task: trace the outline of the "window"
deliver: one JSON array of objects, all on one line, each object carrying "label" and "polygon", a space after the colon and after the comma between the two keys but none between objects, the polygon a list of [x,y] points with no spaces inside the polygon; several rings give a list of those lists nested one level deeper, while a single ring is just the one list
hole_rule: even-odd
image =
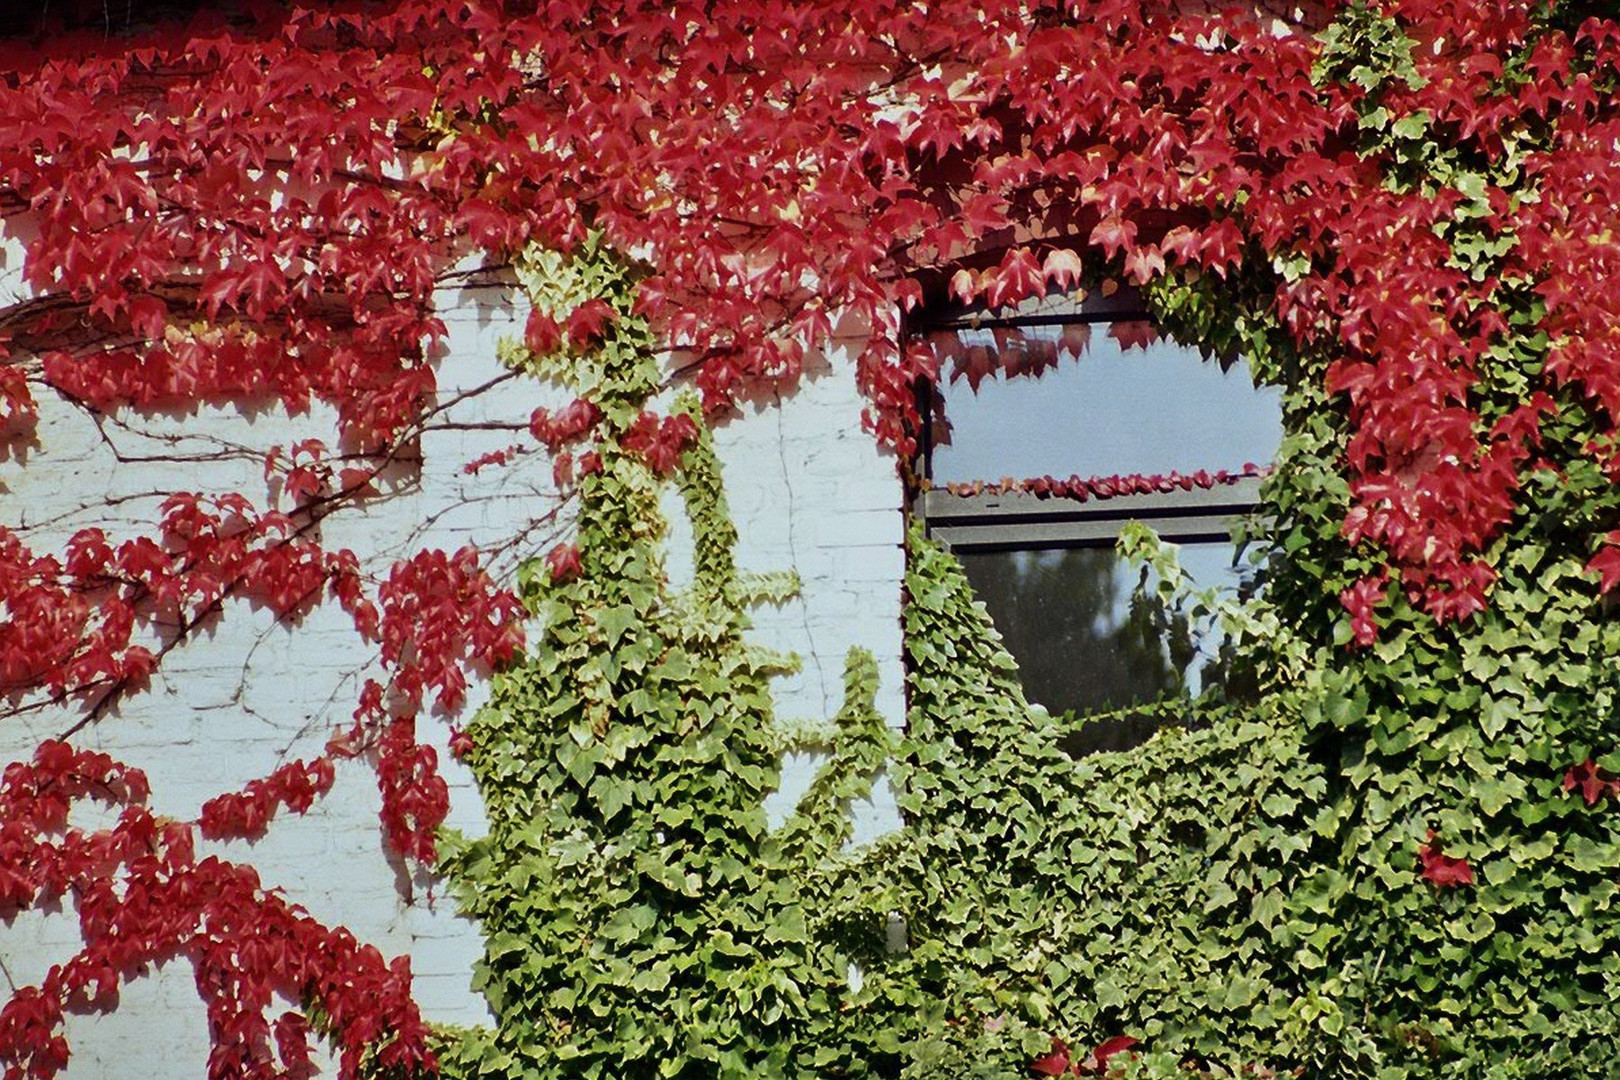
[{"label": "window", "polygon": [[998,312],[935,306],[911,327],[942,359],[939,381],[923,390],[927,424],[917,473],[926,480],[913,503],[929,534],[956,553],[1017,662],[1027,695],[1054,713],[1111,713],[1068,742],[1071,752],[1126,748],[1143,740],[1218,668],[1219,641],[1199,640],[1183,620],[1138,589],[1139,578],[1113,547],[1126,521],[1139,520],[1181,548],[1181,564],[1200,586],[1255,587],[1253,564],[1234,558],[1231,529],[1256,503],[1262,464],[1273,459],[1281,434],[1279,394],[1254,387],[1242,362],[1219,363],[1157,335],[1134,291],[1116,289],[1084,296],[1052,296]]}]

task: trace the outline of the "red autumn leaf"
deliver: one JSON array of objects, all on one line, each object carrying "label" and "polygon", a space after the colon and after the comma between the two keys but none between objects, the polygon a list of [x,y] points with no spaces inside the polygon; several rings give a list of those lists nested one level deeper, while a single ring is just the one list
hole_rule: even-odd
[{"label": "red autumn leaf", "polygon": [[1367,647],[1377,642],[1379,628],[1373,609],[1386,597],[1387,575],[1380,573],[1360,580],[1340,592],[1340,603],[1351,617],[1352,641],[1359,647]]},{"label": "red autumn leaf", "polygon": [[524,347],[534,354],[543,356],[555,352],[562,342],[562,329],[552,317],[539,308],[533,308],[526,319],[524,338]]},{"label": "red autumn leaf", "polygon": [[552,582],[560,584],[570,581],[577,577],[582,571],[581,555],[577,546],[572,544],[557,544],[547,554],[544,560],[548,568]]},{"label": "red autumn leaf", "polygon": [[638,456],[659,476],[669,476],[678,465],[681,454],[696,436],[698,428],[691,418],[683,414],[667,417],[661,421],[651,412],[642,412],[621,438],[621,445],[628,451]]},{"label": "red autumn leaf", "polygon": [[1126,278],[1138,284],[1145,284],[1164,273],[1165,263],[1163,255],[1155,246],[1131,249],[1126,256],[1125,263]]},{"label": "red autumn leaf", "polygon": [[[0,364],[0,436],[25,433],[37,420],[37,405],[28,386],[24,372],[20,369],[6,364]],[[5,356],[4,346],[0,343],[0,360]]]},{"label": "red autumn leaf", "polygon": [[1050,1052],[1033,1060],[1030,1066],[1031,1071],[1039,1075],[1055,1077],[1061,1076],[1070,1071],[1071,1061],[1068,1045],[1062,1040],[1054,1036],[1051,1040]]},{"label": "red autumn leaf", "polygon": [[1007,226],[1009,222],[1005,200],[998,195],[987,193],[979,193],[968,196],[960,208],[960,218],[972,235],[981,237]]},{"label": "red autumn leaf", "polygon": [[135,331],[149,341],[160,341],[163,337],[168,315],[168,307],[161,298],[149,295],[143,295],[132,300],[129,307],[129,322]]},{"label": "red autumn leaf", "polygon": [[511,446],[482,454],[462,466],[462,472],[467,475],[477,475],[484,467],[505,465],[514,457],[523,452],[521,447]]},{"label": "red autumn leaf", "polygon": [[1121,250],[1129,250],[1134,246],[1137,229],[1135,222],[1117,217],[1109,217],[1098,223],[1090,235],[1090,242],[1103,248],[1109,258],[1114,258]]},{"label": "red autumn leaf", "polygon": [[1598,552],[1589,560],[1584,569],[1588,572],[1596,572],[1600,578],[1600,591],[1606,594],[1620,584],[1620,531],[1607,533]]},{"label": "red autumn leaf", "polygon": [[474,747],[473,741],[468,733],[458,725],[451,725],[448,747],[455,760],[464,760]]},{"label": "red autumn leaf", "polygon": [[1113,1036],[1097,1046],[1086,1059],[1098,1076],[1107,1073],[1110,1060],[1117,1055],[1125,1052],[1138,1045],[1138,1040],[1130,1036]]},{"label": "red autumn leaf", "polygon": [[602,412],[593,402],[577,397],[552,417],[552,431],[557,442],[564,442],[580,437],[589,431],[602,417]]},{"label": "red autumn leaf", "polygon": [[1428,833],[1428,842],[1419,848],[1420,876],[1440,888],[1457,887],[1475,884],[1473,871],[1466,859],[1450,856],[1443,853],[1435,842],[1436,832],[1431,829]]},{"label": "red autumn leaf", "polygon": [[1043,289],[1043,273],[1033,254],[1021,247],[1008,252],[997,269],[990,278],[987,291],[987,301],[994,308],[1042,294]]},{"label": "red autumn leaf", "polygon": [[1602,776],[1602,771],[1593,759],[1589,757],[1582,762],[1572,766],[1567,770],[1562,782],[1563,791],[1570,792],[1579,790],[1588,806],[1595,805],[1606,792],[1620,795],[1620,779]]},{"label": "red autumn leaf", "polygon": [[296,500],[308,500],[319,494],[323,481],[316,468],[309,466],[300,466],[289,470],[283,484],[283,491]]},{"label": "red autumn leaf", "polygon": [[1071,289],[1082,280],[1084,269],[1082,261],[1078,253],[1071,249],[1061,248],[1049,251],[1043,263],[1043,275],[1048,282],[1066,291]]},{"label": "red autumn leaf", "polygon": [[615,313],[611,306],[601,299],[591,299],[581,304],[571,312],[567,321],[567,331],[570,342],[577,347],[586,347],[595,343],[601,338],[605,326],[614,319]]},{"label": "red autumn leaf", "polygon": [[520,245],[523,231],[521,219],[505,208],[489,200],[473,198],[462,202],[456,213],[456,221],[476,245],[497,252],[513,251]]},{"label": "red autumn leaf", "polygon": [[378,743],[378,784],[383,804],[381,818],[391,846],[402,854],[422,862],[431,862],[436,852],[436,831],[448,812],[448,786],[437,771],[437,755],[433,748],[416,742],[414,720],[406,718],[389,720]]},{"label": "red autumn leaf", "polygon": [[529,430],[535,439],[551,449],[555,448],[554,444],[561,441],[555,438],[550,410],[543,406],[535,408],[532,412],[528,424]]},{"label": "red autumn leaf", "polygon": [[953,273],[949,286],[949,294],[960,303],[965,305],[971,303],[980,292],[980,286],[978,275],[966,268],[959,268]]},{"label": "red autumn leaf", "polygon": [[531,434],[554,453],[564,444],[587,433],[602,417],[601,409],[585,399],[574,399],[568,405],[554,413],[541,406],[532,411],[529,423]]}]

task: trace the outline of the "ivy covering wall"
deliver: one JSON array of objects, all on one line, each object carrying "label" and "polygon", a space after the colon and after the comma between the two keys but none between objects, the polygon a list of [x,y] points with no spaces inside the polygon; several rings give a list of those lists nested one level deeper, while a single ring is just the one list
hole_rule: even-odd
[{"label": "ivy covering wall", "polygon": [[[747,644],[747,607],[791,594],[792,577],[739,575],[718,467],[694,401],[682,397],[662,422],[645,410],[659,388],[649,333],[634,313],[635,276],[603,248],[533,254],[519,272],[541,317],[561,324],[588,304],[605,304],[599,337],[509,348],[512,366],[567,383],[599,423],[589,445],[568,450],[582,466],[578,540],[532,562],[523,591],[536,643],[505,673],[462,744],[489,809],[487,836],[446,838],[440,865],[488,940],[477,978],[499,1021],[494,1029],[442,1033],[441,1067],[458,1076],[1018,1076],[1087,1068],[1153,1075],[1275,1069],[1322,1077],[1607,1076],[1620,1026],[1611,916],[1620,851],[1611,821],[1616,630],[1606,619],[1582,540],[1618,503],[1598,469],[1580,470],[1581,403],[1571,394],[1540,444],[1547,458],[1495,548],[1497,605],[1468,621],[1441,624],[1396,592],[1375,640],[1361,647],[1340,596],[1362,573],[1343,535],[1345,418],[1316,389],[1316,360],[1285,348],[1261,319],[1207,318],[1222,294],[1171,284],[1152,294],[1162,321],[1210,346],[1224,333],[1250,332],[1258,374],[1285,383],[1288,433],[1250,532],[1270,553],[1263,596],[1240,603],[1195,589],[1149,533],[1128,533],[1129,555],[1156,568],[1160,602],[1221,630],[1238,671],[1143,748],[1071,759],[1058,750],[1062,724],[1024,700],[1012,662],[954,560],[914,531],[907,580],[908,730],[896,737],[873,710],[871,658],[851,653],[845,707],[822,735],[832,753],[795,815],[769,830],[762,810],[790,737],[773,724],[766,679],[790,663]],[[694,584],[675,591],[663,570],[659,489],[678,485],[696,536]],[[906,829],[852,850],[846,809],[882,770],[897,789]],[[1536,364],[1533,342],[1502,363]]]},{"label": "ivy covering wall", "polygon": [[[68,1061],[63,1015],[173,956],[196,968],[218,1078],[307,1072],[312,1033],[337,1043],[342,1070],[480,1077],[1016,1077],[1081,1073],[1406,1078],[1609,1077],[1620,1046],[1615,585],[1620,584],[1620,318],[1609,285],[1619,258],[1620,28],[1592,3],[1390,0],[1216,18],[1183,3],[528,4],[493,0],[401,0],[310,9],[242,4],[196,34],[160,29],[139,42],[5,43],[13,73],[0,90],[0,213],[25,217],[23,298],[0,313],[0,422],[16,446],[40,435],[38,394],[101,418],[276,394],[287,410],[331,406],[332,436],[262,453],[265,493],[162,491],[135,537],[87,527],[37,553],[26,530],[0,529],[0,679],[17,710],[57,710],[74,736],[142,691],[166,657],[242,600],[291,625],[323,602],[342,608],[377,667],[326,751],[210,799],[190,821],[154,815],[141,771],[52,737],[0,776],[0,907],[8,914],[76,898],[84,948],[0,1007],[5,1077],[51,1078]],[[1270,554],[1261,598],[1235,606],[1178,586],[1172,555],[1143,535],[1129,541],[1167,584],[1159,601],[1224,628],[1237,677],[1140,750],[1064,758],[1059,723],[1023,701],[1013,666],[949,556],[913,535],[907,581],[908,729],[891,736],[873,710],[871,661],[854,652],[824,771],[786,826],[767,829],[761,805],[792,739],[769,715],[771,658],[748,646],[746,610],[789,594],[791,579],[740,575],[705,421],[755,386],[788,387],[838,312],[873,329],[855,365],[872,433],[902,456],[916,443],[916,380],[939,375],[937,359],[891,331],[925,295],[993,305],[1123,277],[1141,286],[1160,324],[1186,342],[1248,361],[1283,392],[1286,436],[1248,535]],[[578,537],[528,564],[515,594],[472,551],[413,550],[384,574],[321,539],[323,519],[380,498],[438,410],[433,299],[469,254],[517,266],[535,311],[505,357],[514,373],[571,387],[576,400],[525,425],[578,510]],[[264,888],[251,866],[197,855],[195,840],[250,839],[317,802],[343,758],[375,763],[387,844],[442,871],[488,941],[478,976],[496,1025],[424,1034],[407,969]],[[455,738],[487,802],[487,836],[440,835],[447,790],[415,725],[461,707],[469,672],[501,667],[492,703]],[[680,486],[698,539],[693,587],[673,590],[661,563],[660,490]],[[884,772],[907,827],[857,849],[842,811]],[[676,342],[702,403],[664,398],[654,345]],[[76,829],[68,811],[99,800],[112,824]]]},{"label": "ivy covering wall", "polygon": [[[476,977],[500,1023],[495,1029],[445,1033],[440,1065],[451,1076],[795,1076],[847,1071],[860,1056],[837,1035],[850,996],[849,951],[827,934],[825,898],[849,860],[843,803],[864,793],[886,754],[888,732],[871,704],[877,672],[869,654],[850,654],[846,708],[832,719],[840,751],[787,824],[769,831],[763,800],[776,786],[787,738],[772,726],[767,677],[793,663],[746,644],[747,607],[788,597],[798,586],[791,574],[740,575],[732,558],[737,533],[728,516],[714,454],[693,398],[679,398],[670,419],[678,437],[664,448],[642,434],[659,377],[646,327],[632,313],[632,278],[606,253],[592,248],[572,258],[539,253],[519,271],[542,312],[561,315],[595,299],[614,309],[601,338],[582,348],[566,340],[545,356],[514,345],[510,361],[567,382],[602,419],[581,484],[577,541],[532,564],[523,589],[537,640],[527,659],[498,675],[492,702],[468,726],[465,752],[488,806],[489,832],[475,840],[447,837],[440,862],[464,910],[481,920],[488,945]],[[659,490],[667,482],[680,486],[696,537],[694,582],[686,591],[671,588],[664,572]]]}]

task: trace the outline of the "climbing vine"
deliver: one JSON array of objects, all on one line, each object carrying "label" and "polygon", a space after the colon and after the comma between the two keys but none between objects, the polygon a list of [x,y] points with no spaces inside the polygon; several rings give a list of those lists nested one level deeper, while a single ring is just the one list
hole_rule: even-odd
[{"label": "climbing vine", "polygon": [[[60,1071],[62,1011],[107,999],[143,965],[184,954],[208,1006],[214,1077],[305,1071],[317,1034],[337,1044],[342,1070],[683,1072],[953,1073],[1302,1069],[1317,1075],[1605,1075],[1614,1056],[1615,642],[1606,595],[1620,578],[1614,265],[1620,28],[1593,4],[1406,0],[1213,14],[1201,3],[546,4],[402,0],[392,3],[211,5],[192,22],[13,36],[0,45],[0,203],[18,297],[0,311],[0,423],[16,456],[51,438],[45,400],[105,424],[165,409],[330,409],[332,432],[259,455],[264,491],[160,491],[146,532],[121,536],[94,524],[59,537],[11,512],[0,535],[0,684],[15,715],[63,717],[58,731],[0,776],[0,903],[8,913],[73,897],[85,949],[0,1006],[0,1055],[8,1079]],[[940,359],[901,337],[902,312],[949,298],[994,306],[1107,278],[1138,284],[1162,326],[1284,388],[1287,434],[1252,531],[1273,549],[1264,602],[1227,612],[1252,693],[1190,705],[1205,723],[1122,757],[1062,758],[946,557],[914,538],[909,586],[910,730],[890,748],[866,701],[870,668],[856,657],[837,751],[799,817],[773,833],[759,815],[780,748],[739,611],[785,587],[737,575],[703,424],[752,386],[791,387],[838,320],[871,329],[856,366],[873,434],[903,459],[914,449],[916,388]],[[435,298],[471,266],[515,268],[534,302],[510,365],[574,391],[464,468],[477,474],[543,448],[579,509],[577,538],[548,549],[513,586],[477,550],[411,550],[380,573],[326,534],[385,495],[440,412]],[[150,812],[145,776],[72,742],[145,688],[170,655],[242,604],[292,624],[329,603],[345,615],[377,664],[327,747],[173,820]],[[287,904],[246,866],[196,854],[195,841],[255,836],[317,802],[348,758],[374,764],[389,846],[446,874],[490,935],[480,979],[500,1022],[487,1032],[428,1033],[408,996],[409,970]],[[489,837],[441,836],[448,791],[417,724],[462,707],[469,681],[502,666],[494,704],[454,734],[491,809]],[[886,755],[909,827],[865,853],[845,852],[838,812]],[[658,567],[656,484],[683,484],[700,537],[696,585],[678,596]],[[1074,497],[1157,481],[1015,479],[1010,486]],[[100,828],[69,814],[90,802],[116,811]],[[656,392],[680,381],[699,397],[673,406]]]},{"label": "climbing vine", "polygon": [[[838,948],[821,901],[842,862],[848,802],[864,795],[887,756],[886,728],[871,704],[877,673],[869,653],[851,652],[845,709],[835,719],[837,752],[791,818],[769,830],[763,800],[776,786],[784,739],[773,726],[766,676],[791,660],[764,654],[744,641],[747,606],[786,598],[797,586],[791,575],[740,575],[712,446],[698,425],[696,398],[682,397],[659,429],[677,438],[659,445],[643,410],[659,381],[646,326],[634,313],[632,278],[592,241],[571,259],[542,253],[518,266],[542,319],[598,303],[600,337],[548,339],[549,353],[513,345],[508,361],[567,380],[599,419],[588,436],[598,465],[582,481],[579,536],[558,555],[527,566],[522,591],[537,628],[529,658],[498,675],[493,701],[468,724],[463,754],[477,776],[490,821],[486,835],[447,842],[440,863],[463,910],[481,920],[488,948],[474,978],[498,1017],[495,1028],[445,1034],[441,1071],[452,1076],[722,1076],[862,1074],[866,1064],[836,1038],[852,994],[848,952]],[[694,581],[684,592],[671,589],[663,569],[658,488],[674,470],[696,537]]]}]

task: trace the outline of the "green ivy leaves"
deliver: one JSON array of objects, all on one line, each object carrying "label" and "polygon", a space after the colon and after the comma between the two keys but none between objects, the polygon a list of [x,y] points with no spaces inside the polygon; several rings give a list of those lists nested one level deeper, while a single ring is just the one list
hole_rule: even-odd
[{"label": "green ivy leaves", "polygon": [[[1286,437],[1252,531],[1272,548],[1263,600],[1221,610],[1207,597],[1166,598],[1221,620],[1253,678],[1252,698],[1193,702],[1196,730],[1169,730],[1133,753],[1065,758],[1056,721],[1023,701],[1014,666],[950,556],[912,536],[905,615],[910,727],[896,738],[871,709],[871,658],[852,654],[827,766],[784,828],[768,831],[760,806],[779,778],[766,677],[786,662],[748,647],[744,606],[792,590],[791,578],[743,578],[715,460],[700,430],[673,471],[696,532],[696,583],[678,595],[662,574],[659,467],[645,449],[647,404],[659,386],[650,333],[633,312],[634,276],[593,240],[571,256],[532,254],[518,272],[557,331],[505,349],[512,366],[567,383],[602,414],[590,437],[602,467],[579,480],[578,577],[530,568],[525,594],[541,630],[532,654],[498,678],[492,705],[469,726],[470,761],[490,811],[487,837],[447,839],[443,867],[465,912],[482,921],[489,945],[477,977],[500,1021],[494,1030],[444,1034],[445,1068],[455,1076],[787,1076],[1022,1077],[1056,1034],[1079,1046],[1126,1034],[1143,1041],[1130,1076],[1233,1075],[1248,1067],[1302,1070],[1307,1077],[1608,1077],[1620,1037],[1619,835],[1611,791],[1587,800],[1566,779],[1576,766],[1614,770],[1620,636],[1588,566],[1596,539],[1620,526],[1620,498],[1604,469],[1614,439],[1578,386],[1548,383],[1545,306],[1530,282],[1504,277],[1461,394],[1482,453],[1538,387],[1548,396],[1504,521],[1463,554],[1492,577],[1488,608],[1440,622],[1417,579],[1384,574],[1389,552],[1346,531],[1353,507],[1350,400],[1322,389],[1337,344],[1284,333],[1275,318],[1277,292],[1312,270],[1308,255],[1249,260],[1233,280],[1166,275],[1146,287],[1155,314],[1169,330],[1222,356],[1247,355],[1258,377],[1284,387]],[[1444,145],[1429,114],[1388,105],[1420,83],[1402,24],[1382,12],[1352,7],[1325,36],[1315,77],[1361,87],[1356,154],[1386,171],[1389,190],[1452,206],[1435,224],[1450,274],[1491,281],[1519,241],[1487,214],[1489,191],[1509,188],[1527,150],[1511,145],[1489,162]],[[907,829],[855,852],[843,811],[883,771],[894,787]],[[1360,586],[1377,627],[1364,634],[1342,597]],[[572,313],[598,302],[612,314],[587,326]],[[674,409],[701,429],[695,404]]]},{"label": "green ivy leaves", "polygon": [[[603,466],[579,482],[578,573],[563,580],[535,566],[526,573],[526,599],[542,628],[528,657],[496,678],[491,703],[468,725],[468,758],[486,803],[490,831],[480,838],[448,837],[441,867],[462,910],[482,923],[488,945],[474,977],[498,1018],[494,1030],[442,1032],[441,1058],[446,1074],[465,1077],[732,1077],[865,1074],[867,1053],[842,1032],[850,991],[849,954],[878,952],[885,924],[834,903],[847,837],[846,804],[864,795],[889,750],[888,734],[871,703],[877,680],[871,656],[853,653],[831,759],[789,823],[776,833],[766,829],[764,799],[777,786],[779,734],[773,730],[766,677],[783,662],[745,644],[746,601],[791,594],[792,576],[741,577],[713,450],[702,431],[685,447],[676,476],[696,533],[695,583],[684,595],[670,589],[662,569],[658,468],[634,436],[656,382],[645,328],[632,313],[633,281],[605,251],[589,244],[571,257],[533,254],[518,272],[553,321],[569,323],[571,306],[605,300],[614,314],[588,349],[566,342],[567,364],[509,345],[508,362],[538,373],[562,377],[603,415],[591,443]],[[674,416],[700,419],[695,400],[681,399]]]}]

